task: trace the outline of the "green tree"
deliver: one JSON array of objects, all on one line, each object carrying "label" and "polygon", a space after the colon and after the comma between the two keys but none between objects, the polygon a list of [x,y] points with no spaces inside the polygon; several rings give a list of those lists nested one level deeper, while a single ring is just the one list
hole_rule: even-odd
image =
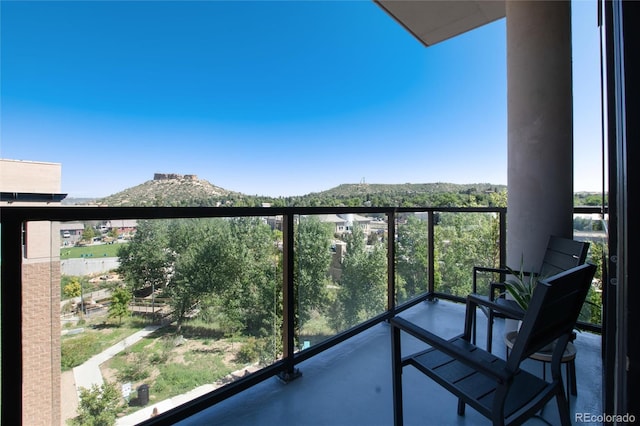
[{"label": "green tree", "polygon": [[65,298],[81,297],[82,289],[80,281],[77,277],[72,277],[70,281],[65,285],[63,290]]},{"label": "green tree", "polygon": [[72,420],[72,424],[80,426],[111,426],[116,424],[116,417],[121,405],[121,398],[116,385],[105,381],[101,386],[96,385],[92,385],[91,389],[80,388],[78,416]]},{"label": "green tree", "polygon": [[[269,226],[265,224],[258,218],[236,218],[230,221],[232,240],[229,245],[231,249],[230,270],[226,278],[228,284],[224,288],[223,297],[227,305],[244,318],[245,332],[255,336],[263,337],[269,335],[280,329],[282,312],[282,293],[281,289],[282,275],[282,257],[276,243],[275,235]],[[228,313],[232,315],[232,309],[228,309]]]},{"label": "green tree", "polygon": [[[495,214],[462,213],[441,213],[440,218],[440,224],[436,227],[434,236],[435,242],[436,291],[464,297],[472,291],[473,266],[499,267],[499,219]],[[479,292],[487,295],[488,289],[480,288]]]},{"label": "green tree", "polygon": [[[221,293],[224,289],[229,274],[233,273],[233,265],[229,265],[229,244],[231,237],[228,221],[217,219],[189,220],[180,224],[174,223],[171,227],[171,239],[173,248],[176,252],[175,272],[172,276],[167,291],[177,324],[178,331],[180,331],[186,315],[200,304],[206,295],[213,293]],[[189,240],[188,235],[196,236]]]},{"label": "green tree", "polygon": [[488,207],[507,207],[507,190],[501,191],[494,191],[489,193],[488,198]]},{"label": "green tree", "polygon": [[132,295],[130,291],[122,287],[114,289],[111,295],[111,302],[108,309],[108,318],[118,318],[120,325],[122,321],[122,318],[129,315],[129,305],[132,299]]},{"label": "green tree", "polygon": [[82,234],[82,240],[91,242],[96,235],[96,230],[91,226],[85,225],[85,227]]},{"label": "green tree", "polygon": [[412,297],[427,291],[428,279],[428,225],[426,220],[422,220],[413,214],[407,216],[407,222],[397,227],[397,243],[396,254],[397,258],[396,273],[396,278],[397,298],[398,302],[402,302]]},{"label": "green tree", "polygon": [[606,244],[602,241],[595,240],[590,242],[590,246],[587,261],[597,266],[596,273],[591,287],[587,296],[587,301],[583,306],[579,320],[599,325],[602,325],[602,290],[603,292],[602,279],[603,263],[606,257]]},{"label": "green tree", "polygon": [[346,235],[345,239],[347,244],[346,252],[343,263],[343,269],[341,277],[339,297],[343,311],[344,319],[344,326],[352,326],[383,312],[386,305],[387,274],[386,263],[386,247],[380,243],[367,247],[364,232],[360,226],[354,226],[351,234]]},{"label": "green tree", "polygon": [[197,308],[208,311],[210,304],[216,303],[222,316],[221,323],[227,326],[229,333],[243,332],[256,336],[265,336],[280,328],[281,297],[281,255],[277,248],[276,234],[258,218],[234,218],[230,219],[205,219],[174,224],[170,227],[172,250],[175,254],[175,270],[167,290],[179,328],[188,314]]},{"label": "green tree", "polygon": [[111,237],[112,238],[117,239],[119,232],[117,228],[113,227],[107,232],[107,236]]},{"label": "green tree", "polygon": [[135,235],[128,244],[124,244],[119,248],[118,255],[120,264],[119,271],[130,286],[135,290],[151,286],[157,289],[164,288],[168,281],[171,273],[175,256],[173,251],[169,249],[168,222],[164,220],[147,220],[139,222]]},{"label": "green tree", "polygon": [[328,276],[332,255],[330,250],[332,233],[331,227],[323,223],[315,216],[301,217],[294,238],[295,255],[294,262],[294,280],[295,284],[294,295],[296,302],[296,317],[298,329],[304,325],[309,319],[313,310],[321,311],[327,305],[327,287],[331,281]]}]

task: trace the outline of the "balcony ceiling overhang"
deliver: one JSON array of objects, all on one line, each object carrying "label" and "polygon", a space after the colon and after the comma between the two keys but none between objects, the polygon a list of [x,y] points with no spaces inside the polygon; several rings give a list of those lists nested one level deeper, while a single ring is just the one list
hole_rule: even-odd
[{"label": "balcony ceiling overhang", "polygon": [[479,0],[382,0],[374,0],[381,8],[426,46],[430,46],[499,19],[505,17],[505,1]]}]

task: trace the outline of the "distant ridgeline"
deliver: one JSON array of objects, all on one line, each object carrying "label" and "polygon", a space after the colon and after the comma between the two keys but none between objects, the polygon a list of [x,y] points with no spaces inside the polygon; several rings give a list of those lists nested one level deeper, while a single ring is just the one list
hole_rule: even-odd
[{"label": "distant ridgeline", "polygon": [[[507,195],[507,186],[484,183],[469,184],[435,183],[411,184],[371,184],[362,182],[357,184],[343,184],[325,191],[298,196],[282,197],[275,198],[266,196],[250,195],[232,191],[214,185],[193,174],[155,173],[153,179],[104,198],[88,202],[84,198],[82,204],[96,204],[104,206],[144,206],[203,207],[259,207],[264,206],[283,207],[296,206],[300,207],[315,206],[333,207],[337,206],[356,207],[456,207],[482,206],[506,207]],[[594,193],[577,193],[574,201],[574,205],[600,205],[602,196]],[[74,204],[70,198],[65,204]]]}]

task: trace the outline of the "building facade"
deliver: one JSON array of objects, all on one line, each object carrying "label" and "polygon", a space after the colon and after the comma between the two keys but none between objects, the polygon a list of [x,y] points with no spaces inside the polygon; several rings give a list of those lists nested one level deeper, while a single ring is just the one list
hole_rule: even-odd
[{"label": "building facade", "polygon": [[[60,342],[61,330],[59,301],[60,297],[60,226],[58,222],[37,221],[27,222],[23,230],[22,289],[22,349],[23,365],[22,388],[23,401],[22,424],[50,426],[60,424],[61,412],[61,363]],[[61,164],[54,163],[0,159],[0,191],[2,195],[0,209],[5,206],[52,206],[59,205],[64,196],[61,192]]]}]

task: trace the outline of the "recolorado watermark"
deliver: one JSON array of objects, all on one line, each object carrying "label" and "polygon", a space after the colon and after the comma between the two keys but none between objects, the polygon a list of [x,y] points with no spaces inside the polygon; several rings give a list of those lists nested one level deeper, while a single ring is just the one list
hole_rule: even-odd
[{"label": "recolorado watermark", "polygon": [[626,424],[635,423],[636,419],[635,415],[631,414],[603,414],[581,413],[574,413],[574,421],[577,423],[612,423],[621,423]]}]

